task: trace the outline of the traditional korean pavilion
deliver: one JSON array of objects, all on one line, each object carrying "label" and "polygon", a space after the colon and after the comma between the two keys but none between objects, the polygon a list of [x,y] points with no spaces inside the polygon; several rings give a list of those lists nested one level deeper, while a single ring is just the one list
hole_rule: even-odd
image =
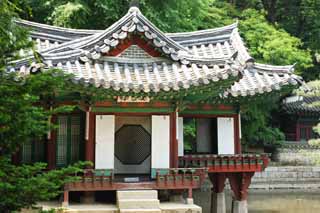
[{"label": "traditional korean pavilion", "polygon": [[[64,204],[68,204],[70,192],[78,191],[83,192],[83,196],[91,196],[100,191],[141,190],[168,190],[175,195],[186,191],[190,203],[193,189],[200,188],[208,177],[212,182],[213,202],[212,212],[225,212],[224,187],[227,178],[233,192],[233,212],[247,212],[247,191],[251,179],[255,172],[264,170],[268,163],[268,156],[264,154],[242,154],[241,147],[240,99],[250,101],[250,97],[261,96],[300,84],[301,78],[293,74],[293,66],[276,66],[256,63],[249,54],[238,32],[237,23],[224,27],[191,32],[175,33],[164,33],[151,23],[140,11],[137,7],[131,7],[127,14],[105,30],[82,30],[57,27],[21,20],[16,21],[31,30],[31,39],[35,41],[37,52],[41,59],[40,65],[25,49],[19,53],[25,57],[13,63],[12,69],[23,76],[38,71],[44,72],[50,68],[58,68],[74,76],[74,81],[86,85],[92,85],[108,92],[109,98],[101,102],[85,105],[78,111],[68,114],[58,114],[51,119],[58,125],[57,129],[49,133],[46,143],[33,142],[22,147],[20,161],[25,162],[43,160],[47,162],[49,169],[63,167],[80,159],[94,162],[94,167],[79,175],[81,180],[64,186]],[[196,135],[193,140],[187,139],[184,132],[184,124],[195,123]]]},{"label": "traditional korean pavilion", "polygon": [[286,137],[286,141],[301,143],[306,142],[313,138],[318,138],[319,136],[313,131],[313,127],[319,123],[320,111],[320,107],[314,104],[320,101],[320,97],[316,96],[306,97],[296,95],[288,97],[283,100],[282,108],[283,114],[282,112],[282,117],[283,117],[281,126],[284,132]]}]

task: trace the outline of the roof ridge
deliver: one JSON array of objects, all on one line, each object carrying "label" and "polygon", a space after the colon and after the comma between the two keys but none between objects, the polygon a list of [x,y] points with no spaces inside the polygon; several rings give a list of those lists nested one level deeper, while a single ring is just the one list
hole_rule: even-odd
[{"label": "roof ridge", "polygon": [[130,33],[139,32],[148,39],[152,41],[152,44],[158,48],[165,54],[175,61],[180,61],[183,63],[189,63],[186,59],[185,55],[192,56],[193,54],[183,46],[176,42],[166,35],[154,25],[144,16],[142,14],[138,8],[132,7],[124,16],[105,30],[97,35],[92,37],[89,41],[73,45],[72,48],[78,49],[83,51],[79,57],[82,61],[95,60],[100,58],[102,54],[106,54],[112,49],[116,47],[120,42],[120,40],[126,39]]},{"label": "roof ridge", "polygon": [[185,32],[168,33],[164,33],[170,37],[179,36],[199,35],[203,34],[214,33],[219,32],[226,31],[230,30],[231,31],[238,27],[238,21],[235,22],[229,25],[227,25],[220,27],[208,29],[202,30],[191,31]]},{"label": "roof ridge", "polygon": [[53,30],[61,31],[65,32],[78,33],[98,33],[103,30],[82,29],[70,28],[69,28],[57,26],[47,24],[36,22],[31,21],[23,19],[16,19],[13,21],[19,24],[27,25],[33,27],[38,27],[45,28]]},{"label": "roof ridge", "polygon": [[253,66],[256,68],[268,70],[272,71],[281,72],[293,73],[294,72],[294,68],[296,64],[288,65],[268,65],[270,64],[259,63],[255,62]]}]

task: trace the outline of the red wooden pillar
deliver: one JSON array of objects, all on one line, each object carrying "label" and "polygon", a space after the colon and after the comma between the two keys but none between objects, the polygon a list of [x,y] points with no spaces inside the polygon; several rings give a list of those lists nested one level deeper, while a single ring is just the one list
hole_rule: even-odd
[{"label": "red wooden pillar", "polygon": [[19,165],[21,162],[21,148],[19,147],[17,151],[12,155],[11,160],[14,165]]},{"label": "red wooden pillar", "polygon": [[178,166],[178,144],[176,132],[177,118],[177,112],[175,111],[171,113],[170,114],[170,167],[173,168],[177,168]]},{"label": "red wooden pillar", "polygon": [[227,176],[223,173],[210,173],[208,174],[211,182],[213,186],[213,190],[215,193],[219,193],[223,192],[225,187],[225,183]]},{"label": "red wooden pillar", "polygon": [[89,113],[88,114],[85,118],[89,120],[85,123],[89,126],[85,127],[88,128],[88,137],[86,141],[85,152],[85,160],[87,161],[91,161],[94,165],[95,161],[95,114],[89,110],[85,113]]},{"label": "red wooden pillar", "polygon": [[[46,154],[47,152],[47,157],[48,169],[50,170],[55,168],[56,166],[56,146],[57,130],[51,130],[50,136],[48,139],[46,148],[47,148]],[[54,115],[51,118],[51,123],[54,124],[57,122],[57,117],[58,116]]]},{"label": "red wooden pillar", "polygon": [[300,136],[301,138],[300,133],[300,126],[299,119],[297,119],[296,122],[296,141],[300,141]]},{"label": "red wooden pillar", "polygon": [[233,199],[239,201],[247,200],[248,194],[248,189],[251,182],[251,178],[253,177],[254,173],[255,172],[244,172],[240,173],[229,173],[228,176],[229,181],[231,188],[233,192]]},{"label": "red wooden pillar", "polygon": [[69,204],[69,191],[65,190],[63,196],[63,201],[62,205],[63,207],[67,207]]},{"label": "red wooden pillar", "polygon": [[240,133],[241,129],[240,131],[239,119],[239,115],[237,113],[234,117],[234,139],[235,147],[234,145],[235,149],[235,154],[241,154],[241,148]]}]

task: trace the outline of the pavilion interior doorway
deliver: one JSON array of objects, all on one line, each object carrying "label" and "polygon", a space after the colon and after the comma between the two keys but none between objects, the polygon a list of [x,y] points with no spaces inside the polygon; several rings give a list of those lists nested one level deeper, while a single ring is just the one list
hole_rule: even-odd
[{"label": "pavilion interior doorway", "polygon": [[231,117],[206,117],[208,118],[191,117],[179,118],[179,156],[183,156],[185,154],[235,154],[235,131],[234,118],[230,116]]},{"label": "pavilion interior doorway", "polygon": [[115,121],[114,156],[114,173],[117,175],[133,176],[131,177],[142,175],[149,175],[151,171],[151,129],[151,116],[115,116]]}]

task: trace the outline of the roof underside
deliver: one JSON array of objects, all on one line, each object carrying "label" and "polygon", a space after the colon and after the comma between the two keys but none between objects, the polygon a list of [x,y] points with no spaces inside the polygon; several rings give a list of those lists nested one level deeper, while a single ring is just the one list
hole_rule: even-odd
[{"label": "roof underside", "polygon": [[[37,51],[41,56],[44,69],[56,67],[74,75],[77,82],[81,82],[116,91],[142,93],[154,93],[171,91],[175,92],[188,90],[189,88],[214,86],[220,89],[220,97],[254,95],[281,89],[283,86],[296,85],[301,79],[293,73],[293,66],[276,66],[254,63],[247,50],[239,34],[236,23],[225,27],[194,32],[178,33],[163,33],[158,29],[136,8],[131,8],[125,16],[105,30],[79,30],[56,27],[17,19],[17,23],[31,29],[31,39],[35,41]],[[22,49],[19,54],[24,58],[18,61],[13,62],[13,69],[18,70],[20,74],[25,75],[31,71],[29,62],[33,60],[32,52]],[[144,43],[132,43],[126,46],[126,42],[134,37],[139,37]],[[160,54],[155,57],[149,56],[147,50],[150,46]],[[115,50],[120,50],[120,54],[114,55]]]}]

